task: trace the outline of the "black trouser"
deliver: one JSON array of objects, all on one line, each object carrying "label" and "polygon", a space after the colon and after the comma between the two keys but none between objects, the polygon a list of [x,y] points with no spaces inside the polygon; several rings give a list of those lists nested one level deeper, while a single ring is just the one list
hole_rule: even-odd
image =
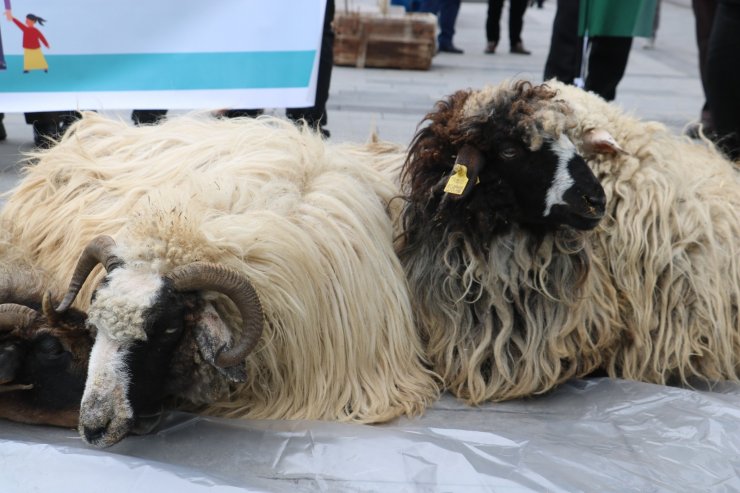
[{"label": "black trouser", "polygon": [[731,159],[740,160],[740,67],[738,63],[738,55],[740,51],[740,3],[728,2],[720,0],[718,4],[707,52],[707,81],[709,106],[719,140],[719,144]]},{"label": "black trouser", "polygon": [[328,119],[326,113],[326,104],[328,100],[333,62],[334,33],[331,26],[334,16],[335,8],[335,4],[334,0],[328,0],[327,2],[322,34],[322,40],[319,58],[316,93],[314,106],[305,108],[289,108],[285,111],[287,117],[294,120],[305,119],[310,126],[323,126],[327,124]]},{"label": "black trouser", "polygon": [[[556,13],[554,21],[550,48],[544,71],[544,80],[555,79],[571,85],[580,74],[583,40],[578,34],[578,22],[579,0],[558,0]],[[617,86],[624,75],[632,42],[632,37],[614,37],[594,36],[589,39],[590,47],[585,84],[585,89],[596,93],[608,101],[615,99]]]},{"label": "black trouser", "polygon": [[[695,18],[695,26],[697,45],[699,56],[699,69],[705,100],[702,108],[702,112],[709,112],[707,99],[708,95],[706,67],[707,50],[717,4],[717,0],[692,0],[692,7]],[[703,115],[704,120],[709,115]]]},{"label": "black trouser", "polygon": [[[527,7],[527,0],[510,0],[508,23],[509,31],[509,40],[512,47],[521,42],[521,34],[523,26],[523,16]],[[488,12],[486,22],[486,29],[487,41],[498,43],[500,38],[500,20],[503,8],[504,0],[488,0]]]}]

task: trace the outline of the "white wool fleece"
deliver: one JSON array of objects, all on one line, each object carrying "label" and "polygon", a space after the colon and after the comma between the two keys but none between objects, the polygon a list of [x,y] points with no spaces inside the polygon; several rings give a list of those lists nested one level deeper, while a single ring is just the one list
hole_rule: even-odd
[{"label": "white wool fleece", "polygon": [[108,284],[98,290],[88,312],[88,324],[96,327],[98,331],[105,332],[110,339],[120,342],[135,340],[146,340],[147,336],[144,330],[144,312],[151,307],[162,286],[163,281],[160,275],[154,272],[146,272],[134,270],[124,267],[114,271],[108,276]]}]

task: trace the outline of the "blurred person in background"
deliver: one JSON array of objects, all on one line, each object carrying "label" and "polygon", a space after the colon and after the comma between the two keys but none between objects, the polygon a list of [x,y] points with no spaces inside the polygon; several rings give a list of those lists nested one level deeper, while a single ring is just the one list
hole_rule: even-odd
[{"label": "blurred person in background", "polygon": [[714,139],[731,160],[740,160],[740,67],[738,63],[740,55],[740,0],[718,0],[707,51],[706,70],[709,108],[716,135]]},{"label": "blurred person in background", "polygon": [[553,26],[550,48],[544,71],[544,81],[554,78],[568,84],[574,84],[580,76],[582,63],[587,63],[588,69],[584,83],[584,89],[596,93],[609,102],[616,98],[616,89],[625,72],[633,38],[622,36],[593,36],[588,39],[590,46],[588,60],[582,60],[583,38],[578,34],[579,12],[580,4],[579,0],[558,0]]},{"label": "blurred person in background", "polygon": [[421,0],[419,7],[419,11],[432,13],[437,15],[440,31],[438,37],[438,51],[448,53],[461,54],[465,51],[456,47],[453,42],[453,37],[455,33],[455,26],[461,4],[461,0]]},{"label": "blurred person in background", "polygon": [[695,19],[695,29],[698,52],[698,60],[700,76],[705,100],[701,108],[699,121],[688,126],[685,134],[694,139],[698,139],[700,134],[700,128],[706,136],[712,137],[714,130],[714,126],[708,102],[708,89],[706,68],[707,62],[707,51],[717,6],[717,0],[692,0],[692,8]]},{"label": "blurred person in background", "polygon": [[[526,10],[528,0],[509,0],[509,5],[508,28],[510,47],[510,52],[514,54],[528,55],[532,53],[525,49],[521,38],[521,34],[523,26],[523,17]],[[488,0],[488,10],[486,22],[486,27],[487,45],[484,51],[487,54],[494,54],[498,46],[500,35],[500,21],[503,8],[504,0]]]}]

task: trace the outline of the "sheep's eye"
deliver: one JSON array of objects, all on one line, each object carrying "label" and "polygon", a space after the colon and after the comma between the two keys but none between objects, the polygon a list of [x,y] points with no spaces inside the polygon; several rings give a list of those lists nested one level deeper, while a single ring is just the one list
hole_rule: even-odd
[{"label": "sheep's eye", "polygon": [[519,156],[521,154],[520,153],[519,149],[513,146],[507,146],[502,149],[499,154],[504,159],[510,160],[515,158]]},{"label": "sheep's eye", "polygon": [[171,335],[176,333],[181,329],[178,327],[170,327],[164,331],[164,334],[169,335]]},{"label": "sheep's eye", "polygon": [[57,356],[63,353],[64,349],[60,342],[56,338],[52,337],[45,337],[40,339],[38,345],[38,350],[43,354],[47,356]]}]

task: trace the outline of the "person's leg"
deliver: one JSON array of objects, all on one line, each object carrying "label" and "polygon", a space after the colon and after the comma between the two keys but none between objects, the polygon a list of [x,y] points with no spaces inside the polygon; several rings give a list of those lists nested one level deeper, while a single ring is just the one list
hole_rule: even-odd
[{"label": "person's leg", "polygon": [[553,25],[550,47],[544,70],[544,81],[554,78],[568,84],[572,84],[575,78],[579,76],[579,71],[581,60],[581,52],[582,42],[578,35],[578,22],[579,0],[557,0],[557,7]]},{"label": "person's leg", "polygon": [[[695,29],[697,46],[699,54],[698,58],[699,70],[705,100],[700,113],[700,122],[703,127],[704,134],[711,134],[714,129],[708,102],[707,103],[708,95],[706,69],[707,48],[717,5],[717,0],[692,0],[692,7],[695,18]],[[689,135],[693,137],[698,137],[698,124],[696,128],[689,129]]]},{"label": "person's leg", "polygon": [[165,118],[168,110],[132,110],[131,118],[135,125],[149,125],[158,123],[161,119]]},{"label": "person's leg", "polygon": [[500,19],[503,6],[504,0],[488,0],[488,7],[486,21],[486,34],[487,44],[484,52],[490,54],[495,53],[500,37]]},{"label": "person's leg", "polygon": [[306,121],[308,125],[319,128],[325,136],[329,137],[329,131],[323,128],[327,124],[328,120],[326,112],[326,104],[329,98],[329,94],[333,62],[334,33],[332,27],[332,21],[334,17],[335,8],[335,4],[334,0],[329,0],[327,4],[323,27],[321,48],[319,58],[319,62],[316,93],[314,106],[306,108],[290,108],[286,110],[286,116],[293,120],[298,120],[302,119]]},{"label": "person's leg", "polygon": [[6,139],[7,138],[7,134],[3,123],[4,117],[4,113],[0,113],[0,141],[2,141]]},{"label": "person's leg", "polygon": [[488,6],[486,22],[486,31],[487,41],[498,43],[500,38],[500,19],[503,7],[504,0],[488,0]]},{"label": "person's leg", "polygon": [[461,0],[442,0],[440,4],[439,19],[440,33],[438,37],[438,42],[440,51],[446,51],[456,53],[462,53],[462,51],[454,47],[453,40],[455,29],[455,24],[459,11]]},{"label": "person's leg", "polygon": [[511,53],[522,54],[529,55],[531,52],[525,49],[521,38],[521,34],[523,26],[523,17],[527,8],[527,0],[510,0],[509,15],[509,36]]},{"label": "person's leg", "polygon": [[718,4],[707,51],[707,69],[708,100],[717,135],[716,139],[719,145],[732,160],[740,160],[740,68],[737,63],[737,57],[740,52],[740,4],[734,4],[726,3],[720,0]]},{"label": "person's leg", "polygon": [[523,27],[523,17],[527,8],[527,0],[510,0],[509,13],[509,35],[510,45],[513,47],[518,43],[522,42],[521,35]]},{"label": "person's leg", "polygon": [[419,5],[419,11],[421,12],[432,13],[438,16],[440,8],[440,0],[420,0]]},{"label": "person's leg", "polygon": [[595,92],[608,101],[614,100],[616,96],[616,89],[624,74],[626,68],[633,37],[592,37],[585,86],[586,90]]}]

